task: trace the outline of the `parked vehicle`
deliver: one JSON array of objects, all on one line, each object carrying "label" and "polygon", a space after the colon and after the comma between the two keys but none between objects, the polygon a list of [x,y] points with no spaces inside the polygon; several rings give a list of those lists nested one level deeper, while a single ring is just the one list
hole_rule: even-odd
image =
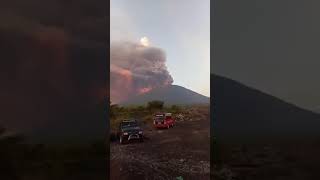
[{"label": "parked vehicle", "polygon": [[138,140],[141,142],[143,142],[143,132],[139,125],[138,124],[137,120],[123,120],[119,125],[119,129],[117,134],[119,139],[120,144],[123,144],[132,140]]},{"label": "parked vehicle", "polygon": [[158,128],[166,128],[170,129],[169,128],[174,126],[175,125],[175,121],[174,118],[173,118],[171,113],[158,113],[154,115],[154,122],[153,122],[155,127]]}]

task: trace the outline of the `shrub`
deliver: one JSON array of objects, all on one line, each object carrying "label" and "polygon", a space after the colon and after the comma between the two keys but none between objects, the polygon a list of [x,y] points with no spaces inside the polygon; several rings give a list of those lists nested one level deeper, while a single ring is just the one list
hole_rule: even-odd
[{"label": "shrub", "polygon": [[164,106],[164,102],[163,101],[159,101],[155,100],[156,101],[152,101],[148,102],[147,109],[152,112],[152,111],[157,110],[162,110]]}]

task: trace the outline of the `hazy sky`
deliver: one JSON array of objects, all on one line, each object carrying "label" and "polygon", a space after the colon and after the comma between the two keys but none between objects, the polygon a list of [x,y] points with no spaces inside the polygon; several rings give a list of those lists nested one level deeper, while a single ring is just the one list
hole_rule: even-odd
[{"label": "hazy sky", "polygon": [[293,0],[288,1],[268,0],[270,1],[263,0],[249,1],[228,0],[224,1],[217,1],[216,5],[214,21],[214,51],[213,60],[211,64],[213,73],[228,77],[287,101],[308,109],[313,110],[320,107],[320,85],[319,81],[320,75],[320,25],[319,21],[320,13],[320,2],[316,0],[305,1]]},{"label": "hazy sky", "polygon": [[110,31],[111,41],[126,40],[130,40],[138,43],[142,37],[147,37],[151,46],[155,46],[161,48],[166,52],[168,69],[174,80],[174,84],[180,85],[204,95],[210,96],[210,0],[162,0],[156,1],[152,0],[111,0],[111,6]]}]

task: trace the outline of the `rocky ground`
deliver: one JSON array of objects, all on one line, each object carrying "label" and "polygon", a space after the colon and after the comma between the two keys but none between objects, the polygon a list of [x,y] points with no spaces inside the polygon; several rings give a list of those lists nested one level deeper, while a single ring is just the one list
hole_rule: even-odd
[{"label": "rocky ground", "polygon": [[184,116],[177,121],[175,127],[168,129],[155,129],[151,126],[144,126],[145,140],[143,143],[135,142],[123,145],[121,145],[117,142],[110,143],[110,156],[111,180],[130,180],[141,179],[152,180],[152,179],[163,180],[182,179],[187,180],[189,179],[202,180],[210,179],[210,132],[209,109],[206,111],[201,113],[201,115],[197,118],[189,116]]},{"label": "rocky ground", "polygon": [[221,163],[217,166],[214,167],[213,175],[215,180],[267,180],[271,179],[278,180],[306,180],[319,179],[320,177],[318,170],[318,163],[320,160],[318,153],[320,149],[319,145],[311,143],[297,142],[297,144],[283,142],[283,144],[274,144],[236,145],[236,144],[225,146],[221,155]]},{"label": "rocky ground", "polygon": [[[209,110],[201,111],[195,108],[187,111],[177,118],[178,120],[175,127],[170,129],[155,129],[151,126],[143,126],[145,134],[145,142],[141,143],[137,142],[121,145],[115,141],[110,144],[111,157],[110,166],[111,180],[133,180],[137,179],[142,180],[171,180],[188,179],[203,180],[210,179],[210,131]],[[214,161],[211,171],[212,180],[268,180],[272,179],[277,180],[307,180],[320,179],[319,168],[320,157],[318,154],[320,151],[320,142],[311,142],[295,140],[291,142],[285,141],[260,142],[249,144],[238,142],[214,145],[215,148],[211,150]]]}]

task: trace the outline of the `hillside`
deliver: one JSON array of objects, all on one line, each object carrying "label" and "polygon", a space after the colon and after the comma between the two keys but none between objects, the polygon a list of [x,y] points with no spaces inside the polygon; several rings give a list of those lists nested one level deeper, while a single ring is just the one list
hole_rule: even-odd
[{"label": "hillside", "polygon": [[273,137],[280,138],[294,138],[315,137],[319,137],[320,117],[318,114],[300,108],[292,104],[283,101],[277,98],[244,85],[235,81],[216,75],[211,75],[212,91],[213,102],[211,103],[214,108],[213,113],[213,126],[215,135],[219,138],[242,138],[253,139],[256,137],[264,137],[269,138]]},{"label": "hillside", "polygon": [[164,87],[155,89],[147,93],[133,97],[124,102],[120,103],[122,105],[141,105],[145,104],[150,101],[155,100],[159,100],[164,101],[166,105],[170,105],[175,104],[180,105],[201,104],[208,104],[210,100],[210,98],[202,95],[190,90],[180,86],[176,85],[171,85]]}]

